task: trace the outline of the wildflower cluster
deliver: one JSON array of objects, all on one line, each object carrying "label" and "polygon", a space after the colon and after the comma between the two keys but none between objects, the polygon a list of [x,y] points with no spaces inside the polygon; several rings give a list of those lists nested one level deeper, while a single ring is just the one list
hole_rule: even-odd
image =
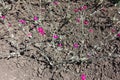
[{"label": "wildflower cluster", "polygon": [[[72,11],[74,14],[75,15],[80,13],[80,16],[75,17],[73,21],[74,21],[78,24],[77,26],[80,24],[82,26],[82,30],[80,27],[81,32],[85,30],[88,32],[87,35],[87,36],[90,35],[88,34],[93,35],[95,29],[94,29],[90,27],[89,26],[90,22],[89,19],[86,19],[85,12],[88,8],[86,5],[82,5],[84,6],[81,6],[72,10]],[[34,22],[33,26],[36,26],[31,28],[35,28],[36,32],[36,34],[37,32],[39,36],[37,37],[43,37],[47,35],[47,31],[43,24],[42,23],[40,19],[42,17],[40,17],[36,15],[36,16],[33,17],[31,21],[32,21],[33,24]],[[53,41],[53,44],[52,46],[55,46],[56,49],[56,47],[59,48],[64,48],[64,42],[63,44],[60,37],[62,36],[57,33],[52,33],[50,37],[51,39],[51,44]],[[73,50],[79,50],[77,49],[81,50],[81,53],[88,53],[86,52],[82,52],[82,49],[83,51],[85,46],[86,48],[85,40],[83,39],[85,39],[84,32],[81,34],[80,35],[84,35],[82,37],[80,36],[80,38],[79,38],[81,41],[81,43],[77,42],[77,39],[74,43],[73,41],[72,47],[75,49]],[[18,22],[21,28],[24,29],[23,25],[24,26],[25,26],[30,22],[25,19],[19,19]],[[113,28],[111,30],[111,34],[116,34],[116,37],[120,38],[120,32],[117,33],[117,30]],[[59,7],[60,2],[58,1],[53,1],[52,4],[53,5],[56,7]],[[32,38],[33,36],[34,35],[30,32],[27,33],[24,31],[25,32],[27,37]],[[83,74],[80,76],[81,80],[86,80],[86,76],[87,75]],[[2,16],[0,16],[1,21],[2,20],[5,20],[6,18],[6,16],[4,15]],[[12,23],[7,22],[9,23],[7,24],[9,28],[12,27]],[[105,9],[100,9],[103,11],[105,11]],[[88,28],[84,29],[84,26]],[[55,44],[54,43],[55,42],[57,42],[57,45]],[[81,54],[80,56],[79,58],[81,58]],[[88,56],[90,57],[90,55],[87,55]],[[73,36],[72,36],[73,38],[75,37]],[[80,59],[78,59],[79,62]],[[92,38],[91,36],[89,37]],[[86,42],[87,44],[87,39]],[[86,56],[86,54],[84,55]],[[76,24],[75,25],[76,27]],[[76,38],[76,35],[75,36]]]}]

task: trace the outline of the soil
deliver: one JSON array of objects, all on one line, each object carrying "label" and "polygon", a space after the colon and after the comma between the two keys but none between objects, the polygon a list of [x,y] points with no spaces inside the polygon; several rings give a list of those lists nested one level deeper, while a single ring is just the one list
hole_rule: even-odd
[{"label": "soil", "polygon": [[[58,6],[48,1],[52,1],[50,0],[38,0],[4,0],[5,7],[1,1],[0,4],[0,11],[1,15],[5,15],[5,19],[0,18],[0,80],[81,80],[81,74],[86,74],[86,80],[120,80],[120,37],[116,36],[120,31],[120,8],[110,1],[109,0],[105,0],[101,3],[97,2],[93,0],[59,0]],[[76,23],[76,18],[79,17],[81,13],[75,13],[73,9],[81,6],[79,5],[88,5],[88,10],[84,11],[85,17],[89,22],[89,26],[84,26],[84,32],[82,30],[82,23]],[[36,29],[38,26],[42,26],[46,32],[44,36],[39,35]],[[18,19],[24,19],[27,23],[21,26]],[[37,15],[40,19],[40,22],[34,22],[33,17]],[[52,34],[57,34],[61,37],[54,40]],[[77,42],[79,44],[79,48],[73,48],[73,44]],[[93,29],[95,33],[89,33],[88,30]],[[32,37],[27,37],[29,36],[25,35],[30,33],[32,33]],[[62,47],[56,46],[60,43],[62,43]],[[116,31],[110,31],[114,29]],[[71,19],[71,15],[73,15],[72,17]]]}]

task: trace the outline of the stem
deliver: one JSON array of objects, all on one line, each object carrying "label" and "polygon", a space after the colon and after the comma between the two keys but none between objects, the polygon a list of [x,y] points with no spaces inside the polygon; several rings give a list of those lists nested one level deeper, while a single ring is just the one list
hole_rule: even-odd
[{"label": "stem", "polygon": [[81,15],[82,25],[82,37],[84,37],[84,19],[83,15]]},{"label": "stem", "polygon": [[2,3],[4,8],[5,8],[5,4],[4,0],[1,0]]},{"label": "stem", "polygon": [[41,0],[39,0],[39,3],[40,7],[39,5],[40,11],[40,15],[39,13],[40,20],[41,18]]},{"label": "stem", "polygon": [[29,13],[33,16],[33,14],[29,7],[30,7],[30,5],[28,6],[27,2],[23,0],[23,1],[26,5],[27,11]]}]

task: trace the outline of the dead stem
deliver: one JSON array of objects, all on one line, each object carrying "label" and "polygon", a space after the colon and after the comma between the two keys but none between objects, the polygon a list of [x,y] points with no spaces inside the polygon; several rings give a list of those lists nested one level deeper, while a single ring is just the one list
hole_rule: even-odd
[{"label": "dead stem", "polygon": [[5,4],[4,0],[1,0],[2,3],[4,8],[5,8]]},{"label": "dead stem", "polygon": [[25,5],[26,3],[26,8],[28,13],[31,14],[32,18],[34,15],[33,13],[30,9],[30,5],[29,3],[29,7],[26,1],[24,0],[23,1]]}]

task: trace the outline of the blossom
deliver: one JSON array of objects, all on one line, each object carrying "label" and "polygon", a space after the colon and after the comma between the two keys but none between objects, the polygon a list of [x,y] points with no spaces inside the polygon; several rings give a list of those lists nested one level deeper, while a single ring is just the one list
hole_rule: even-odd
[{"label": "blossom", "polygon": [[92,33],[95,31],[93,29],[89,29],[89,32]]},{"label": "blossom", "polygon": [[79,46],[79,44],[77,43],[75,43],[73,44],[74,48],[78,48]]},{"label": "blossom", "polygon": [[82,11],[82,7],[81,7],[77,9],[80,11]]},{"label": "blossom", "polygon": [[34,16],[33,20],[36,21],[40,18],[36,17],[38,16]]},{"label": "blossom", "polygon": [[39,34],[44,35],[45,35],[45,31],[44,30],[42,27],[41,27],[37,28],[37,29],[39,33]]},{"label": "blossom", "polygon": [[26,21],[22,19],[21,20],[20,18],[19,23],[24,24],[26,24]]},{"label": "blossom", "polygon": [[0,16],[0,18],[4,20],[6,17],[4,16]]},{"label": "blossom", "polygon": [[61,47],[62,47],[62,43],[59,43],[58,46]]},{"label": "blossom", "polygon": [[11,27],[13,25],[10,23],[8,23],[8,27]]},{"label": "blossom", "polygon": [[118,32],[117,37],[120,37],[120,33],[119,34]]},{"label": "blossom", "polygon": [[81,9],[86,10],[87,8],[87,6],[85,5],[81,7],[83,8]]},{"label": "blossom", "polygon": [[79,8],[80,11],[88,9],[87,8],[87,6],[85,5]]},{"label": "blossom", "polygon": [[91,53],[88,53],[87,55],[87,59],[88,58],[92,56]]},{"label": "blossom", "polygon": [[111,30],[112,33],[116,32],[116,31],[113,27]]},{"label": "blossom", "polygon": [[55,34],[53,36],[54,39],[57,39],[59,36]]},{"label": "blossom", "polygon": [[74,10],[75,14],[77,12],[79,12],[79,10],[80,9],[76,8]]},{"label": "blossom", "polygon": [[54,6],[55,5],[58,5],[59,2],[57,1],[53,1]]},{"label": "blossom", "polygon": [[27,35],[28,37],[32,37],[32,33],[28,33]]},{"label": "blossom", "polygon": [[81,75],[81,80],[86,80],[86,75],[84,74]]},{"label": "blossom", "polygon": [[89,24],[88,20],[84,20],[83,24],[84,22],[84,25],[88,25]]},{"label": "blossom", "polygon": [[34,25],[32,25],[31,28],[34,28]]},{"label": "blossom", "polygon": [[77,18],[76,21],[77,22],[79,23],[80,22],[80,18]]}]

